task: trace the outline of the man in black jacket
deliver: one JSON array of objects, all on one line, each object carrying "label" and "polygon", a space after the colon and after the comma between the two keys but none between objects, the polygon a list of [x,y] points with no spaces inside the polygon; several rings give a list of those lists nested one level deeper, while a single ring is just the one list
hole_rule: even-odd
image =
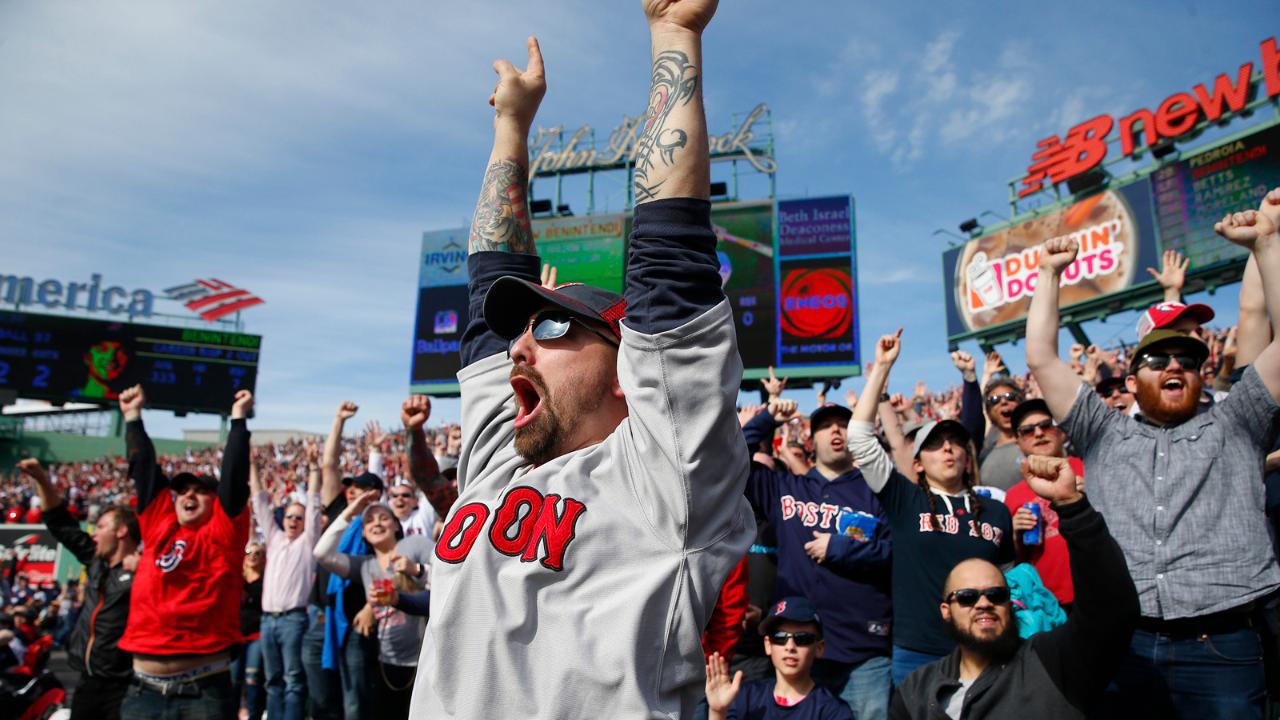
[{"label": "man in black jacket", "polygon": [[53,536],[87,567],[84,603],[68,642],[69,661],[72,669],[80,673],[80,679],[72,695],[71,719],[118,720],[122,701],[132,679],[132,657],[117,647],[128,617],[133,572],[124,561],[136,553],[141,539],[136,513],[125,506],[113,506],[102,512],[92,535],[85,533],[70,514],[61,494],[37,459],[25,459],[18,464],[19,469],[32,480],[44,508],[43,519]]},{"label": "man in black jacket", "polygon": [[1024,474],[1035,493],[1052,502],[1059,516],[1060,530],[1068,545],[1076,595],[1073,613],[1065,625],[1023,641],[1019,637],[1005,578],[995,566],[980,560],[966,560],[955,567],[947,579],[940,610],[959,646],[951,655],[914,671],[896,693],[892,707],[893,718],[1082,718],[1106,688],[1119,658],[1123,656],[1139,616],[1138,597],[1120,549],[1108,531],[1105,522],[1077,488],[1075,475],[1066,459],[1033,455],[1025,461]]}]

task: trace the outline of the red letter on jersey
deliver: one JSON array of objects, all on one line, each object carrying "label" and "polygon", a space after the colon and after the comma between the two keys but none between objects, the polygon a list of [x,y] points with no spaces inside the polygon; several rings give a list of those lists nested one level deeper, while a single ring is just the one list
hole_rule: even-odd
[{"label": "red letter on jersey", "polygon": [[468,555],[489,514],[489,509],[481,503],[470,503],[459,509],[443,529],[436,547],[436,556],[443,561],[451,563],[459,563]]},{"label": "red letter on jersey", "polygon": [[538,547],[545,540],[546,552],[541,562],[547,568],[558,571],[562,570],[565,552],[576,535],[576,523],[579,517],[586,509],[585,504],[572,498],[564,498],[565,509],[557,518],[555,510],[561,498],[554,494],[548,494],[543,503],[532,532],[532,539],[526,546],[521,559],[525,562],[531,562],[536,559]]},{"label": "red letter on jersey", "polygon": [[[510,556],[520,555],[528,545],[534,531],[544,501],[542,495],[532,488],[522,486],[514,489],[507,494],[495,516],[489,532],[490,541],[498,552]],[[512,525],[517,525],[517,532],[514,538],[509,537],[508,533]],[[522,507],[528,511],[521,515]]]}]

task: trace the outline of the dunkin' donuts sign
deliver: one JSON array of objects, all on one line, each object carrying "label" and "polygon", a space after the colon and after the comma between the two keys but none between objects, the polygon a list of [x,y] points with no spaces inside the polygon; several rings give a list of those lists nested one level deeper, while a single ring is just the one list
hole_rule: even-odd
[{"label": "dunkin' donuts sign", "polygon": [[1080,249],[1077,258],[1064,272],[1061,282],[1061,305],[1065,307],[1125,289],[1134,283],[1138,232],[1133,211],[1120,192],[1108,191],[1009,228],[969,242],[960,251],[954,267],[954,306],[968,331],[981,330],[1024,318],[1037,283],[1040,245],[1050,238],[1066,236],[1078,241]]}]

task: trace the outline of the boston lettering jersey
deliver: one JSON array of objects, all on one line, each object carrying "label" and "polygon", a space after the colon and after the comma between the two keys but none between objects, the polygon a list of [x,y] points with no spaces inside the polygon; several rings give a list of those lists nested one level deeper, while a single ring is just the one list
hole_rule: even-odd
[{"label": "boston lettering jersey", "polygon": [[[721,293],[720,301],[672,328],[650,334],[637,331],[643,312],[630,296],[617,369],[630,414],[604,442],[564,455],[535,469],[517,454],[513,445],[516,406],[509,380],[512,363],[502,351],[476,360],[460,371],[464,446],[459,463],[459,495],[436,547],[432,571],[431,611],[414,691],[412,718],[687,718],[704,692],[704,660],[699,640],[725,578],[745,553],[755,533],[753,516],[743,495],[748,460],[734,408],[742,371],[730,308]],[[711,256],[693,267],[666,264],[686,276],[698,275],[720,293],[706,201],[656,202],[639,206],[627,284],[641,254],[670,258],[704,242]],[[643,238],[658,208],[677,210],[662,227],[665,238],[688,231],[698,237],[663,244]],[[488,258],[471,256],[473,283]],[[537,257],[524,255],[533,279],[537,278]]]}]

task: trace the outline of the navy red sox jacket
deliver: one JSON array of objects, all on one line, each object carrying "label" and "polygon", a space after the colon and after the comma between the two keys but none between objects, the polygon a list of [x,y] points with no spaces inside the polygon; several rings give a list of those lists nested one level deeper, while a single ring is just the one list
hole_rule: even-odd
[{"label": "navy red sox jacket", "polygon": [[[856,664],[876,656],[889,656],[891,647],[890,551],[891,547],[889,523],[882,507],[856,468],[829,481],[815,469],[801,476],[753,462],[745,494],[757,513],[768,516],[777,533],[778,569],[775,599],[795,595],[805,596],[816,606],[824,627],[826,645],[824,659]],[[873,535],[865,542],[838,533],[841,516],[859,512],[873,516],[877,521]],[[748,446],[754,448],[773,435],[777,424],[765,409],[742,428]],[[814,539],[813,532],[832,533],[824,562],[820,565],[805,553],[804,545]]]}]

